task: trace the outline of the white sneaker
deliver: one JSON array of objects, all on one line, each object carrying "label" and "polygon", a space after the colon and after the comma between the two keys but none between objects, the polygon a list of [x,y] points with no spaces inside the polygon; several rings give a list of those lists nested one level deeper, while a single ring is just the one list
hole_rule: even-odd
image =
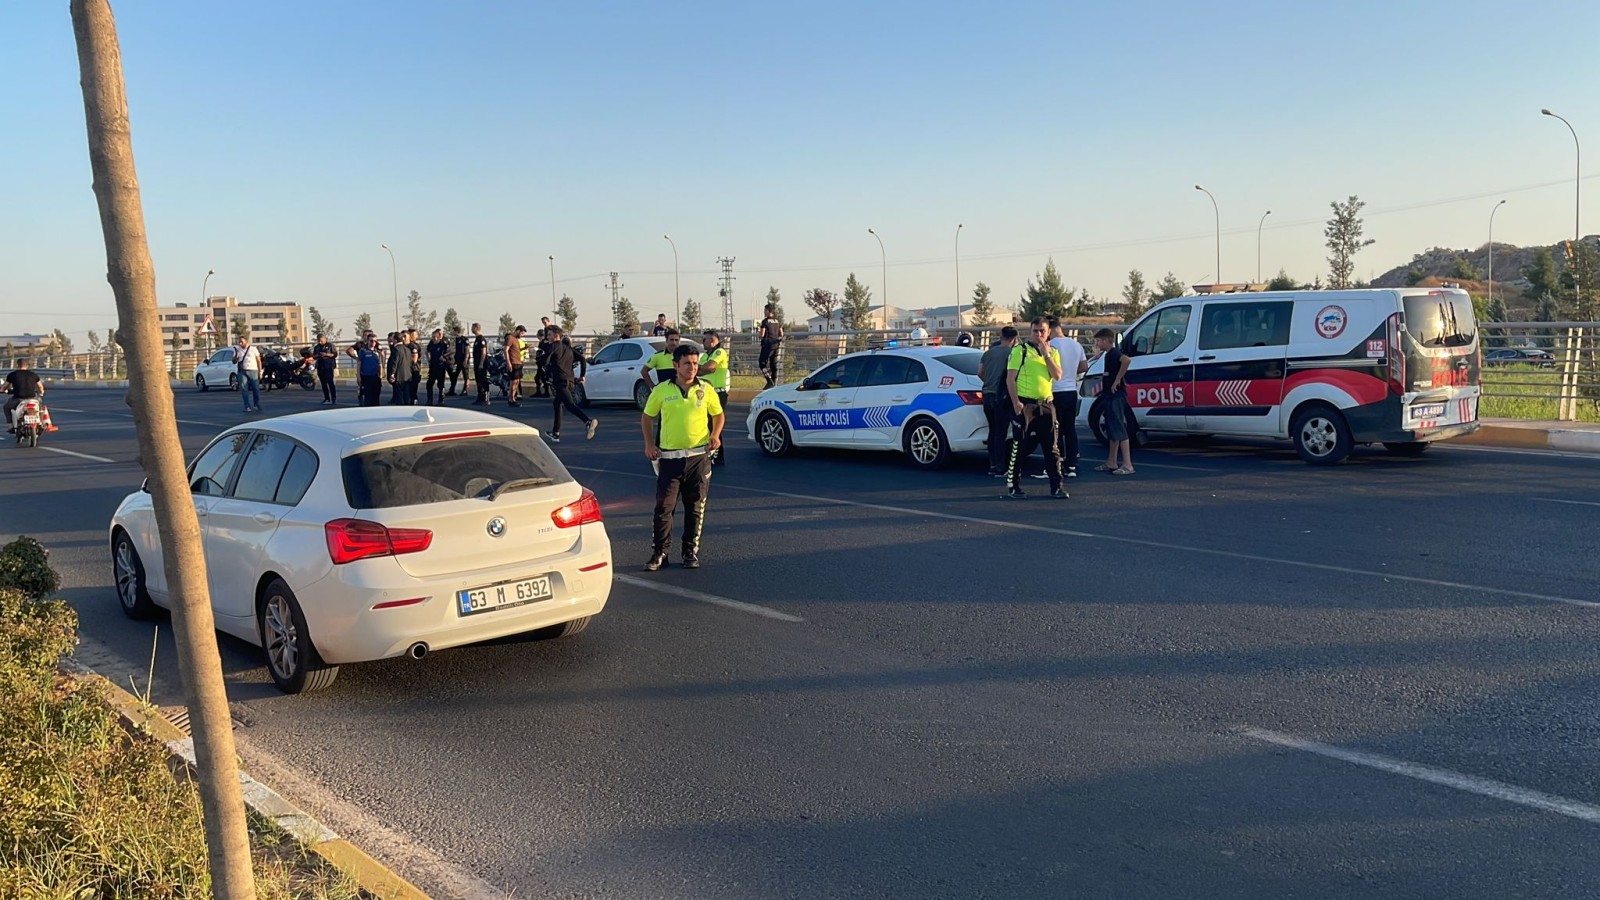
[{"label": "white sneaker", "polygon": [[595,437],[599,424],[598,419],[592,419],[586,424],[587,434],[587,439],[591,440]]}]

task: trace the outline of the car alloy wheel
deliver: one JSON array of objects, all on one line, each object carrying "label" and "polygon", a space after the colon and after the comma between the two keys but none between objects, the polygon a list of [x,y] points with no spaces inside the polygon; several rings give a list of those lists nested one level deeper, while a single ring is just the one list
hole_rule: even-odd
[{"label": "car alloy wheel", "polygon": [[920,468],[940,468],[948,462],[950,454],[948,443],[940,426],[931,419],[923,418],[915,421],[906,433],[904,440],[904,449],[911,461]]},{"label": "car alloy wheel", "polygon": [[1331,407],[1319,404],[1297,412],[1292,425],[1290,435],[1299,456],[1306,462],[1313,465],[1332,465],[1342,461],[1351,451],[1352,443],[1347,426],[1342,416]]},{"label": "car alloy wheel", "polygon": [[115,587],[121,607],[128,617],[136,619],[149,618],[157,611],[145,588],[144,572],[141,561],[129,535],[120,529],[114,538],[112,551]]},{"label": "car alloy wheel", "polygon": [[339,668],[323,664],[311,643],[304,617],[291,591],[281,579],[274,579],[267,587],[259,610],[259,625],[263,648],[266,653],[269,673],[277,686],[286,693],[295,694],[324,688],[332,684]]},{"label": "car alloy wheel", "polygon": [[203,375],[197,373],[195,376],[195,384],[199,391],[204,392],[208,391],[209,389],[206,383]]},{"label": "car alloy wheel", "polygon": [[240,387],[239,377],[235,374],[229,374],[229,389],[233,391],[238,391]]},{"label": "car alloy wheel", "polygon": [[787,426],[781,417],[774,413],[762,414],[757,424],[757,442],[764,454],[775,457],[787,454],[793,446]]},{"label": "car alloy wheel", "polygon": [[642,410],[646,407],[651,390],[644,382],[640,382],[635,385],[634,392],[634,400],[639,409]]}]

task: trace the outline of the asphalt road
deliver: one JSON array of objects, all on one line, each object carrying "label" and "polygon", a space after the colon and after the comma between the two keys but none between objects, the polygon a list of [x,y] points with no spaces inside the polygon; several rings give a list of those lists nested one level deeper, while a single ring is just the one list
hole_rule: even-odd
[{"label": "asphalt road", "polygon": [[[977,457],[941,473],[916,473],[892,456],[832,451],[766,461],[742,435],[744,408],[736,408],[730,464],[714,477],[701,570],[644,574],[652,487],[631,408],[602,408],[599,438],[561,443],[559,454],[601,498],[622,574],[607,610],[582,636],[559,642],[510,641],[343,669],[333,689],[297,698],[276,693],[254,647],[220,638],[246,761],[292,782],[287,792],[440,897],[488,888],[525,897],[819,898],[824,897],[1600,897],[1600,653],[1600,575],[1594,526],[1600,517],[1600,460],[1444,447],[1416,460],[1363,451],[1336,469],[1308,469],[1283,445],[1170,444],[1136,452],[1134,478],[1079,477],[1071,501],[1005,501]],[[61,430],[35,451],[0,445],[3,529],[37,535],[51,548],[82,621],[86,657],[105,674],[144,689],[153,631],[123,618],[112,593],[105,526],[119,498],[139,484],[130,420],[115,389],[61,388],[50,397]],[[180,428],[188,452],[241,418],[236,394],[179,392]],[[182,702],[167,625],[161,626],[153,693],[156,703]],[[270,415],[316,408],[314,392],[266,395]],[[549,407],[531,404],[511,413],[544,425]]]}]

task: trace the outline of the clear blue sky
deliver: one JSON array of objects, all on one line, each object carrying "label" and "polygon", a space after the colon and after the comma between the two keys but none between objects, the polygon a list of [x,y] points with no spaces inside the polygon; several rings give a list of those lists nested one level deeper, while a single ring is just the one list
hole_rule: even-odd
[{"label": "clear blue sky", "polygon": [[[681,255],[683,297],[715,302],[715,258],[735,255],[740,316],[773,284],[796,319],[807,287],[841,288],[852,270],[883,298],[875,227],[887,244],[889,302],[911,308],[955,302],[955,225],[960,222],[963,296],[981,279],[1010,303],[1052,254],[1069,284],[1114,297],[1131,267],[1201,283],[1214,275],[1212,206],[1193,184],[1209,187],[1221,204],[1223,280],[1255,277],[1257,219],[1269,208],[1262,265],[1306,279],[1326,270],[1321,231],[1330,201],[1355,193],[1367,201],[1367,233],[1378,241],[1357,258],[1357,275],[1378,274],[1430,246],[1481,246],[1495,199],[1510,200],[1495,219],[1496,240],[1525,244],[1563,239],[1572,233],[1573,139],[1541,106],[1567,116],[1600,163],[1600,3],[1522,12],[1502,2],[1191,3],[773,4],[322,2],[226,3],[169,0],[117,3],[136,154],[162,302],[198,301],[207,268],[212,293],[314,305],[343,325],[365,310],[381,325],[393,317],[387,242],[397,253],[400,288],[467,319],[536,318],[550,309],[548,255],[555,255],[557,288],[579,301],[581,331],[608,323],[603,273],[616,269],[641,315],[673,310],[671,232]],[[0,3],[0,180],[0,333],[103,330],[116,321],[86,155],[77,65],[66,1]],[[1600,178],[1584,181],[1586,210],[1600,203]],[[1597,211],[1584,217],[1584,232],[1600,231]]]}]

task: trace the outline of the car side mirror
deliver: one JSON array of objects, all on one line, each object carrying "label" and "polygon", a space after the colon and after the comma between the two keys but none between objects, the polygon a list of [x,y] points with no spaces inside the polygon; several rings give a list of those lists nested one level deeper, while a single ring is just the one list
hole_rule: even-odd
[{"label": "car side mirror", "polygon": [[145,478],[141,483],[139,490],[143,493],[150,494],[149,483],[149,479]]}]

